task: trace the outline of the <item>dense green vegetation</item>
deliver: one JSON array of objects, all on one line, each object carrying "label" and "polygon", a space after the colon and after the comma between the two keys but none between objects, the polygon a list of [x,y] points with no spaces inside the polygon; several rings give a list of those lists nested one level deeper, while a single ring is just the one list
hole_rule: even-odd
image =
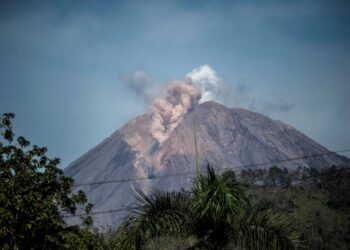
[{"label": "dense green vegetation", "polygon": [[139,204],[133,209],[132,214],[121,228],[126,234],[132,245],[137,249],[143,249],[161,237],[176,237],[180,239],[192,240],[192,244],[186,247],[182,246],[177,249],[223,249],[229,246],[240,249],[295,249],[295,235],[277,217],[260,208],[252,206],[244,191],[242,186],[237,180],[234,172],[228,171],[221,174],[216,173],[212,167],[208,166],[206,173],[198,175],[194,180],[192,189],[186,192],[154,192],[148,195],[138,191]]},{"label": "dense green vegetation", "polygon": [[[0,203],[0,249],[99,249],[103,250],[174,249],[333,249],[349,249],[350,243],[350,169],[335,166],[319,171],[315,169],[301,168],[292,171],[274,166],[268,169],[243,170],[238,176],[232,171],[218,173],[209,165],[204,173],[197,173],[191,189],[186,191],[168,192],[154,191],[148,194],[136,191],[137,202],[129,209],[129,215],[117,231],[99,232],[93,228],[93,222],[89,214],[92,208],[83,192],[72,193],[73,179],[64,176],[62,170],[58,169],[59,160],[46,157],[46,148],[35,146],[29,148],[30,143],[23,137],[15,137],[11,122],[14,114],[3,114],[0,120]],[[85,211],[86,215],[82,216],[80,225],[68,226],[64,219],[64,215],[73,215],[78,211]]]},{"label": "dense green vegetation", "polygon": [[[3,114],[0,119],[0,161],[0,249],[73,249],[80,244],[90,245],[95,236],[90,233],[87,228],[92,225],[91,217],[87,216],[82,217],[84,228],[74,227],[68,227],[64,221],[62,214],[74,214],[79,206],[87,212],[91,211],[91,204],[88,204],[84,192],[71,193],[71,188],[73,183],[72,179],[64,176],[62,170],[57,167],[59,163],[59,159],[51,159],[46,156],[47,148],[35,146],[29,148],[30,143],[22,136],[17,137],[13,134],[11,121],[14,117],[14,114]],[[82,235],[87,237],[80,237]]]},{"label": "dense green vegetation", "polygon": [[[333,166],[320,172],[315,169],[300,168],[290,172],[285,169],[281,169],[276,167],[272,168],[268,171],[262,170],[250,170],[242,172],[242,179],[245,183],[249,183],[248,188],[249,195],[254,204],[264,207],[283,216],[292,229],[300,233],[301,246],[307,249],[349,249],[350,245],[350,169]],[[255,184],[259,182],[260,186]]]}]

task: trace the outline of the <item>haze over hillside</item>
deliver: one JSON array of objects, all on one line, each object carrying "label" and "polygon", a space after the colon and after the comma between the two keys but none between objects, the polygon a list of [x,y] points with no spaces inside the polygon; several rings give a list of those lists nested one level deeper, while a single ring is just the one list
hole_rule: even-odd
[{"label": "haze over hillside", "polygon": [[[150,113],[141,115],[130,121],[94,148],[72,163],[65,169],[65,173],[74,178],[75,183],[107,182],[111,180],[119,180],[141,178],[166,175],[178,175],[172,177],[133,181],[102,183],[77,187],[82,189],[87,193],[90,202],[94,203],[94,211],[102,211],[125,207],[133,202],[132,188],[140,188],[146,191],[152,188],[171,190],[186,188],[190,185],[193,175],[180,175],[179,174],[190,172],[195,173],[195,155],[193,133],[193,126],[195,126],[198,140],[201,169],[208,163],[212,164],[219,169],[230,168],[237,170],[257,164],[294,158],[306,155],[320,154],[330,152],[325,148],[284,122],[273,120],[263,115],[240,108],[230,108],[212,101],[208,101],[189,108],[174,127],[165,126],[162,140],[158,140],[154,135],[154,114]],[[334,154],[321,157],[312,157],[278,164],[278,166],[292,168],[302,166],[320,168],[325,168],[335,164],[348,164],[350,159]],[[107,213],[95,216],[96,226],[117,225],[121,222],[123,213]],[[263,165],[262,167],[269,167],[272,165]]]}]

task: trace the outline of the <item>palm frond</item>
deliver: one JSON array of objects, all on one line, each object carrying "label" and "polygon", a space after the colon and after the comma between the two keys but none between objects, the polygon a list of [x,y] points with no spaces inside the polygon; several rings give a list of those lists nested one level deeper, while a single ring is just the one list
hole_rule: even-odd
[{"label": "palm frond", "polygon": [[195,235],[198,241],[193,248],[220,249],[231,242],[237,247],[261,250],[272,249],[294,249],[297,242],[296,237],[282,218],[259,207],[252,207],[241,185],[237,180],[234,172],[230,171],[218,175],[212,167],[208,166],[206,173],[198,175],[194,180],[194,184],[191,192],[164,192],[154,191],[148,194],[139,190],[135,192],[137,201],[136,205],[129,208],[130,213],[123,227],[127,235],[126,241],[128,245],[133,244],[137,250],[158,238],[170,237],[187,238]]},{"label": "palm frond", "polygon": [[212,167],[208,165],[206,175],[199,175],[194,181],[194,186],[192,190],[193,195],[192,208],[198,213],[199,217],[215,219],[213,221],[219,221],[224,220],[228,223],[233,223],[247,204],[247,199],[241,186],[237,181],[235,177],[234,172],[230,172],[218,175]]},{"label": "palm frond", "polygon": [[269,211],[262,211],[257,208],[249,209],[243,218],[236,224],[232,226],[232,238],[235,244],[246,249],[262,250],[295,249],[298,244],[298,238],[296,233],[290,229],[284,218],[277,214],[273,214]]},{"label": "palm frond", "polygon": [[138,202],[135,206],[130,207],[130,213],[123,227],[128,231],[128,235],[130,239],[136,242],[139,241],[143,242],[150,238],[169,235],[176,236],[184,235],[189,229],[191,221],[189,217],[189,200],[187,194],[180,192],[166,192],[154,191],[149,194],[146,194],[138,189],[136,195]]}]

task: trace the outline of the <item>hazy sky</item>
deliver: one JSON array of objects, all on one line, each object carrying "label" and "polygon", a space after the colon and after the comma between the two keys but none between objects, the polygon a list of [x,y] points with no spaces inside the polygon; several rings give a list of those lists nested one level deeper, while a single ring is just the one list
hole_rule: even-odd
[{"label": "hazy sky", "polygon": [[22,1],[0,1],[0,112],[16,112],[15,127],[18,133],[26,136],[34,144],[48,146],[50,155],[62,158],[62,168],[108,136],[130,119],[147,111],[147,105],[129,88],[130,78],[137,70],[160,84],[172,79],[181,79],[189,72],[201,65],[207,64],[216,71],[226,84],[235,89],[236,93],[233,97],[244,101],[233,100],[231,103],[252,109],[288,123],[331,150],[350,148],[350,4],[345,1],[164,1]]}]

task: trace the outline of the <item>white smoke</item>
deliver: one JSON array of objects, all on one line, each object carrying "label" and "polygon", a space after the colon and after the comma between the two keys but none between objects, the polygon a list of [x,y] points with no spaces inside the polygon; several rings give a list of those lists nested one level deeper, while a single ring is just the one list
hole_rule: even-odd
[{"label": "white smoke", "polygon": [[245,81],[237,84],[226,84],[223,80],[210,65],[205,64],[194,69],[186,75],[184,80],[176,81],[171,81],[162,94],[162,86],[161,82],[156,81],[143,71],[135,71],[129,79],[128,84],[144,101],[147,105],[151,104],[150,112],[152,116],[151,135],[161,144],[168,136],[171,131],[183,120],[184,116],[199,103],[215,100],[215,101],[231,107],[237,106],[246,108],[256,111],[266,113],[276,110],[278,111],[283,109],[287,111],[293,107],[287,103],[282,106],[279,102],[268,103],[263,100],[257,100],[251,96],[250,89]]},{"label": "white smoke", "polygon": [[217,75],[216,71],[206,64],[194,69],[185,76],[188,77],[192,79],[193,83],[201,88],[202,92],[202,97],[199,102],[200,103],[217,99],[218,94],[220,90],[223,86],[222,79]]},{"label": "white smoke", "polygon": [[185,76],[192,79],[193,83],[201,88],[202,92],[202,96],[199,103],[202,103],[208,101],[215,101],[230,107],[236,107],[234,106],[245,107],[251,109],[253,105],[257,106],[254,98],[252,98],[249,92],[249,85],[248,87],[244,81],[238,84],[229,84],[225,82],[223,78],[219,76],[215,70],[209,65],[205,64],[194,69]]},{"label": "white smoke", "polygon": [[152,116],[151,133],[154,139],[161,143],[167,138],[171,131],[176,128],[178,124],[182,121],[185,115],[199,103],[214,100],[219,100],[225,86],[222,81],[222,80],[212,68],[208,65],[202,65],[187,74],[184,80],[175,80],[169,82],[162,94],[160,82],[156,81],[146,73],[142,71],[135,71],[128,79],[128,85],[137,95],[141,97],[146,104],[151,104],[150,111]]},{"label": "white smoke", "polygon": [[201,89],[192,83],[192,81],[190,78],[186,78],[183,80],[179,80],[171,81],[167,87],[165,91],[165,98],[157,98],[153,103],[151,107],[152,118],[151,133],[153,137],[161,143],[166,139],[169,134],[182,120],[185,114],[187,113],[197,105],[201,97]]}]

